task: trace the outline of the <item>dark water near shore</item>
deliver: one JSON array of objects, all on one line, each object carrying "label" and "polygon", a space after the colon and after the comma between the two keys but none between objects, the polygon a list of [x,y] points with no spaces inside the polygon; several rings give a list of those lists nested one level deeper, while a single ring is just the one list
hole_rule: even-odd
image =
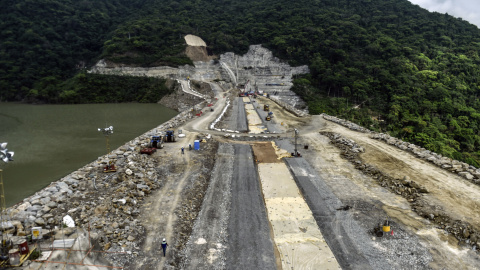
[{"label": "dark water near shore", "polygon": [[8,142],[7,148],[15,153],[12,162],[6,163],[0,160],[0,169],[3,169],[3,177],[7,207],[15,204],[51,183],[107,153],[106,140],[104,136],[98,129],[110,126],[114,127],[113,133],[109,138],[110,149],[114,150],[125,143],[165,122],[175,116],[177,112],[158,104],[94,104],[72,105],[32,105],[13,103],[0,103],[0,142]]}]

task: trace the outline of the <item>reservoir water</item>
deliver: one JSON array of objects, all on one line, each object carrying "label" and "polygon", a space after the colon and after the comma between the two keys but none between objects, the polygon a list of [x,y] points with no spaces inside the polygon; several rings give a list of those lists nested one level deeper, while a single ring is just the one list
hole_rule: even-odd
[{"label": "reservoir water", "polygon": [[33,105],[14,103],[0,103],[0,143],[8,142],[7,149],[14,152],[14,161],[6,163],[0,160],[5,191],[5,195],[7,207],[17,203],[53,182],[107,153],[106,138],[98,129],[113,126],[113,134],[109,136],[110,149],[114,150],[125,143],[171,119],[177,112],[159,104],[143,104],[133,103],[111,104],[53,105]]}]

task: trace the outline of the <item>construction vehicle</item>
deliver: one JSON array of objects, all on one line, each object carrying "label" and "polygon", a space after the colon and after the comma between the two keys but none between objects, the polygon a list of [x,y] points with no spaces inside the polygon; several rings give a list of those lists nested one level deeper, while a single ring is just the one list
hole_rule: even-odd
[{"label": "construction vehicle", "polygon": [[268,112],[266,119],[268,121],[272,120],[270,119],[273,118],[273,112],[269,111],[271,112]]},{"label": "construction vehicle", "polygon": [[177,141],[175,139],[174,131],[172,130],[167,130],[165,136],[165,142],[173,142]]},{"label": "construction vehicle", "polygon": [[112,162],[114,161],[109,161],[107,165],[105,165],[103,170],[105,173],[112,172],[116,172],[116,168],[114,163]]},{"label": "construction vehicle", "polygon": [[146,154],[150,155],[156,152],[157,149],[153,147],[145,147],[147,148],[142,148],[140,152],[142,154]]},{"label": "construction vehicle", "polygon": [[264,111],[269,111],[269,105],[265,104],[264,107]]},{"label": "construction vehicle", "polygon": [[152,136],[152,138],[150,142],[149,147],[150,148],[162,149],[164,145],[163,146],[164,138],[164,137],[160,135],[161,136]]}]

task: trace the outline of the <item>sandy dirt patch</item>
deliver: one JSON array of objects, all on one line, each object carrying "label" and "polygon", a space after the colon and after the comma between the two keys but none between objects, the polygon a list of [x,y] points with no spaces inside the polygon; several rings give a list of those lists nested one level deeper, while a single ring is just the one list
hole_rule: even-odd
[{"label": "sandy dirt patch", "polygon": [[278,163],[283,162],[278,159],[275,150],[276,149],[272,147],[272,142],[259,142],[252,145],[253,150],[255,159],[259,163]]},{"label": "sandy dirt patch", "polygon": [[444,212],[449,216],[455,219],[467,221],[478,230],[480,229],[480,191],[480,187],[469,182],[459,176],[442,169],[426,161],[414,157],[409,153],[380,141],[371,138],[366,134],[352,131],[341,126],[328,123],[327,129],[340,133],[344,136],[353,139],[360,145],[365,148],[365,153],[361,155],[362,160],[373,165],[377,168],[393,177],[402,179],[406,177],[419,185],[427,189],[429,193],[425,195],[422,199],[426,204],[430,205],[433,211],[440,213]]},{"label": "sandy dirt patch", "polygon": [[273,228],[274,240],[280,255],[283,269],[341,269],[321,233],[310,209],[303,198],[286,164],[282,163],[263,163],[257,164],[269,220]]},{"label": "sandy dirt patch", "polygon": [[187,45],[192,46],[201,46],[205,47],[207,46],[204,40],[199,37],[194,35],[188,34],[190,35],[186,35],[184,38],[187,44]]}]

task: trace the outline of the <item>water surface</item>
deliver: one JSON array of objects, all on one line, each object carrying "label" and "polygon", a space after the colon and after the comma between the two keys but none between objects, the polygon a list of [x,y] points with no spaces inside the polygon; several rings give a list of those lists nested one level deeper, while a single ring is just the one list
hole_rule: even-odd
[{"label": "water surface", "polygon": [[7,149],[15,152],[14,161],[7,163],[0,161],[0,169],[3,169],[3,177],[7,207],[15,204],[51,183],[107,153],[106,140],[103,134],[97,129],[113,126],[115,131],[109,138],[110,149],[112,150],[174,117],[178,113],[159,104],[140,104],[136,103],[110,104],[54,105],[33,105],[14,103],[0,103],[0,142],[8,142]]}]

